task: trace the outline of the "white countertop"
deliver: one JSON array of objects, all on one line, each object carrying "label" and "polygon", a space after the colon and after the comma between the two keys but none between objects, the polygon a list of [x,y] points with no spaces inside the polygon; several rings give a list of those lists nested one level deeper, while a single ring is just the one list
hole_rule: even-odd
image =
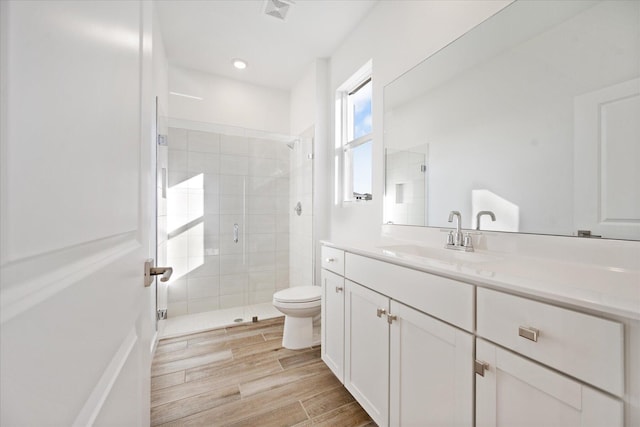
[{"label": "white countertop", "polygon": [[468,253],[432,246],[419,246],[416,242],[387,239],[378,243],[363,243],[323,241],[323,245],[339,248],[348,252],[455,279],[477,285],[559,303],[560,305],[590,310],[605,314],[640,320],[640,261],[637,269],[602,266],[576,262],[560,261],[553,259],[479,250]]}]

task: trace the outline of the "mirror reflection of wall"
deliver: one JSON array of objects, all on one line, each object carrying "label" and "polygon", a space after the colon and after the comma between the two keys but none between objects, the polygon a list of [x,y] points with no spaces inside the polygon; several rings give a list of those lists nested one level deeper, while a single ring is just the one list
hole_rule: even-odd
[{"label": "mirror reflection of wall", "polygon": [[611,238],[640,239],[640,128],[637,124],[640,110],[640,1],[536,2],[518,1],[483,23],[385,88],[385,144],[387,156],[387,194],[393,191],[398,170],[411,170],[399,164],[400,153],[406,152],[409,141],[429,140],[428,193],[423,219],[418,218],[420,210],[411,204],[385,203],[385,220],[400,224],[446,227],[449,210],[460,210],[465,228],[475,227],[475,215],[483,209],[496,212],[497,222],[482,223],[484,229],[562,235],[576,235],[578,228],[585,228]]},{"label": "mirror reflection of wall", "polygon": [[414,148],[410,150],[386,150],[386,175],[385,204],[389,208],[384,210],[390,215],[384,220],[388,223],[418,225],[422,226],[427,225],[428,211],[427,207],[428,175],[428,144]]}]

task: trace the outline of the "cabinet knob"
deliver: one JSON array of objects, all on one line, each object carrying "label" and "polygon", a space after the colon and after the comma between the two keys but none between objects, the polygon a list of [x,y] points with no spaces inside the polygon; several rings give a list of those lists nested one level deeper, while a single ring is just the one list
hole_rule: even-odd
[{"label": "cabinet knob", "polygon": [[377,317],[381,318],[382,316],[386,314],[386,309],[378,308],[377,311]]},{"label": "cabinet knob", "polygon": [[391,325],[394,320],[397,320],[397,316],[389,313],[388,315],[387,313],[387,322]]},{"label": "cabinet knob", "polygon": [[328,263],[331,263],[335,261],[335,259],[333,258],[327,258],[324,260]]},{"label": "cabinet knob", "polygon": [[337,293],[341,292],[343,291],[343,287],[336,286],[335,291]]},{"label": "cabinet knob", "polygon": [[537,342],[540,331],[537,329],[529,327],[525,327],[521,326],[518,328],[518,332],[519,336],[532,341]]}]

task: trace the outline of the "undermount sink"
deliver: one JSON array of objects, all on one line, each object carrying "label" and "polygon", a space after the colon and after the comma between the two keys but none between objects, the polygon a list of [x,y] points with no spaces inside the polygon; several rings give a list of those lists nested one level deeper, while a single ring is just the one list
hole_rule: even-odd
[{"label": "undermount sink", "polygon": [[435,248],[409,244],[403,245],[379,246],[384,254],[401,258],[412,258],[416,257],[435,260],[450,263],[482,263],[499,261],[501,257],[475,252],[469,252],[455,251],[443,248]]}]

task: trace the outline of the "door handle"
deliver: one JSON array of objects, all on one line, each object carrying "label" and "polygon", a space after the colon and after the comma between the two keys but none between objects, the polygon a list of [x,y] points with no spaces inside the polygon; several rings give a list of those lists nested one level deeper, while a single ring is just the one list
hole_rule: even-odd
[{"label": "door handle", "polygon": [[236,243],[238,243],[239,239],[239,226],[236,222],[233,226],[233,241]]},{"label": "door handle", "polygon": [[153,259],[147,259],[144,264],[144,286],[149,287],[153,282],[153,276],[161,275],[162,277],[159,279],[163,282],[167,282],[170,278],[173,272],[173,267],[153,267],[154,261]]},{"label": "door handle", "polygon": [[490,369],[489,368],[489,364],[483,361],[478,360],[474,360],[474,370],[475,374],[477,374],[483,377],[484,377],[485,371]]}]

